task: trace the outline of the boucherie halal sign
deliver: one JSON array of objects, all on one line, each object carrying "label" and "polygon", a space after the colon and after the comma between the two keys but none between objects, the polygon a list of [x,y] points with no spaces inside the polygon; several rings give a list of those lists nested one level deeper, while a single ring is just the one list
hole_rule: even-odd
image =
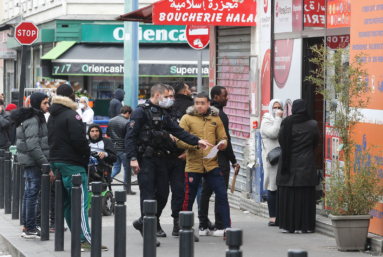
[{"label": "boucherie halal sign", "polygon": [[162,0],[153,4],[153,16],[152,20],[155,25],[200,25],[223,26],[256,26],[256,0],[228,0],[224,1],[220,0]]}]

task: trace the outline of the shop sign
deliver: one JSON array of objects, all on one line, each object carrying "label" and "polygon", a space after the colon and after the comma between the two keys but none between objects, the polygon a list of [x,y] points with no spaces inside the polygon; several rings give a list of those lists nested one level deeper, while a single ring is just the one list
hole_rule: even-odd
[{"label": "shop sign", "polygon": [[169,25],[173,24],[180,25],[199,25],[222,26],[256,26],[256,17],[257,10],[256,1],[252,0],[231,0],[227,1],[215,0],[163,0],[153,4],[153,16],[152,20],[155,25]]},{"label": "shop sign", "polygon": [[[140,43],[186,43],[185,26],[177,26],[171,25],[167,26],[159,25],[140,25],[139,28],[138,35]],[[129,39],[130,35],[124,31],[124,24],[82,24],[81,33],[81,42],[92,42],[115,43],[123,43],[124,38]]]},{"label": "shop sign", "polygon": [[315,27],[324,28],[325,24],[325,0],[304,0],[304,26],[307,27]]},{"label": "shop sign", "polygon": [[275,0],[274,9],[274,33],[280,33],[298,31],[302,30],[302,0]]},{"label": "shop sign", "polygon": [[262,33],[261,42],[261,56],[262,64],[261,69],[259,73],[261,81],[261,108],[260,117],[262,118],[265,113],[268,112],[268,107],[271,97],[271,53],[270,46],[271,48],[271,0],[263,0],[264,4],[261,13],[261,35]]},{"label": "shop sign", "polygon": [[17,57],[17,53],[15,50],[9,49],[7,47],[8,33],[12,33],[11,32],[10,30],[5,30],[7,31],[0,32],[0,59],[16,59]]},{"label": "shop sign", "polygon": [[327,0],[327,28],[349,27],[351,23],[351,0]]}]

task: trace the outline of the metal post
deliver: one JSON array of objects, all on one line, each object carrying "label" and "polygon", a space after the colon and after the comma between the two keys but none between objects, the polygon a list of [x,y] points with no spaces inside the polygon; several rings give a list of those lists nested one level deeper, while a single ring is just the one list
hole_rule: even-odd
[{"label": "metal post", "polygon": [[102,219],[101,215],[102,203],[102,198],[101,194],[102,190],[102,183],[98,181],[99,182],[92,182],[92,192],[93,194],[91,198],[92,207],[91,210],[92,214],[91,223],[91,235],[92,239],[91,248],[91,256],[94,257],[101,257],[101,245],[102,241],[101,237],[102,233]]},{"label": "metal post", "polygon": [[12,160],[11,162],[12,153],[10,152],[5,152],[5,170],[4,189],[4,213],[7,214],[11,214],[11,190],[12,176],[11,172],[12,166]]},{"label": "metal post", "polygon": [[71,257],[80,257],[81,255],[81,192],[82,194],[81,189],[82,176],[80,175],[72,175],[72,182],[73,188],[72,186],[71,207]]},{"label": "metal post", "polygon": [[19,179],[20,165],[19,167],[17,155],[14,155],[13,171],[13,190],[12,209],[12,219],[19,219],[19,195],[20,191],[19,186],[20,186]]},{"label": "metal post", "polygon": [[48,164],[43,164],[42,169],[41,190],[41,241],[44,241],[49,240],[49,212],[50,192],[50,174],[49,176],[50,169],[50,165]]},{"label": "metal post", "polygon": [[202,50],[197,50],[198,54],[198,69],[197,86],[197,92],[200,93],[202,92]]},{"label": "metal post", "polygon": [[144,241],[143,248],[143,256],[146,257],[156,257],[156,247],[157,241],[156,237],[157,227],[157,217],[155,216],[157,209],[157,201],[155,200],[145,200],[144,203],[143,207],[143,211],[145,215],[143,219],[143,237]]},{"label": "metal post", "polygon": [[191,211],[183,211],[179,213],[179,220],[181,229],[179,232],[179,256],[182,257],[194,257],[194,231],[192,227],[194,226],[194,213]]},{"label": "metal post", "polygon": [[241,229],[240,229],[231,228],[226,230],[226,245],[228,245],[228,249],[226,252],[226,257],[242,257],[242,250],[240,250],[240,247],[243,243],[243,233]]},{"label": "metal post", "polygon": [[[24,91],[26,83],[26,75],[27,57],[27,50],[28,46],[26,45],[22,45],[21,67],[20,77],[19,98],[19,103],[18,108],[23,107],[24,99]],[[32,50],[31,52],[33,52]]]},{"label": "metal post", "polygon": [[130,159],[126,158],[126,171],[124,172],[128,173],[126,175],[126,180],[125,184],[126,182],[125,188],[126,194],[131,195],[131,179],[132,173],[131,175],[132,170],[130,164]]},{"label": "metal post", "polygon": [[20,193],[19,202],[19,209],[20,221],[20,225],[24,225],[23,214],[23,199],[25,191],[25,184],[24,171],[24,167],[20,165],[19,168]]},{"label": "metal post", "polygon": [[126,192],[124,191],[116,191],[115,194],[115,198],[116,202],[114,210],[115,219],[114,226],[114,256],[122,257],[126,257],[126,208],[125,204],[126,200]]},{"label": "metal post", "polygon": [[63,199],[64,188],[61,174],[57,169],[55,172],[56,179],[55,182],[55,251],[64,251],[64,197]]},{"label": "metal post", "polygon": [[288,250],[288,257],[307,257],[308,255],[307,251],[301,250]]},{"label": "metal post", "polygon": [[[4,149],[0,149],[0,209],[3,209],[4,207],[4,188],[5,174],[4,169],[5,169],[4,165],[4,161],[5,151]],[[6,76],[5,74],[4,72],[4,76]]]}]

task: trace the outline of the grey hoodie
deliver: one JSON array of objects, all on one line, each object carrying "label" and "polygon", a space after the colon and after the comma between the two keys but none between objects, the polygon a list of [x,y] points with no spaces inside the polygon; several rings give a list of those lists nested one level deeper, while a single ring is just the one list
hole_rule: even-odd
[{"label": "grey hoodie", "polygon": [[115,117],[120,114],[120,111],[122,107],[122,102],[124,98],[125,94],[125,91],[121,89],[117,89],[115,92],[115,94],[114,99],[111,100],[109,108],[109,116],[111,119]]}]

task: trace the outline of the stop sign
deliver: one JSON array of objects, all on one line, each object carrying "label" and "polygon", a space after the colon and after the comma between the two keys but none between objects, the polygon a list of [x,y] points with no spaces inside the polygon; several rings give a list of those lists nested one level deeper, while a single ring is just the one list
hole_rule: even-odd
[{"label": "stop sign", "polygon": [[197,50],[200,50],[204,48],[209,44],[210,40],[210,26],[193,25],[190,25],[186,26],[186,37],[189,45],[193,48]]},{"label": "stop sign", "polygon": [[32,22],[28,21],[24,21],[17,25],[15,29],[15,39],[22,45],[30,45],[37,40],[38,36],[38,27]]}]

